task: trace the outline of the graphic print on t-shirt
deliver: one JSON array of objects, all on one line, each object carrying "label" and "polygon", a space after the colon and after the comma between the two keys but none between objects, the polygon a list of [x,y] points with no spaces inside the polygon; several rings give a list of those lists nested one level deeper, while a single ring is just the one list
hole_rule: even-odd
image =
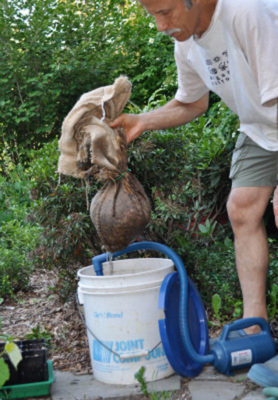
[{"label": "graphic print on t-shirt", "polygon": [[208,68],[210,74],[210,78],[212,85],[220,85],[230,80],[230,73],[229,68],[228,55],[227,51],[223,51],[222,54],[211,59],[206,59],[206,64]]}]

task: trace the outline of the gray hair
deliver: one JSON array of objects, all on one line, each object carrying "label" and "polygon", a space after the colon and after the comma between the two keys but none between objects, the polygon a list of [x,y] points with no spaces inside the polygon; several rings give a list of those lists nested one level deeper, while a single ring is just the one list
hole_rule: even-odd
[{"label": "gray hair", "polygon": [[192,7],[193,3],[192,5],[192,0],[185,0],[186,6],[188,10]]}]

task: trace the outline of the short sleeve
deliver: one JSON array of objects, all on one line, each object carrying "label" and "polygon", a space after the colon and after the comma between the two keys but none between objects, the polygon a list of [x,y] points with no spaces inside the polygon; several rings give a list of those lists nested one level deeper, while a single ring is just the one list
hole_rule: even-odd
[{"label": "short sleeve", "polygon": [[198,100],[204,95],[209,92],[209,90],[200,77],[196,71],[191,67],[190,62],[186,59],[190,48],[190,39],[185,42],[175,42],[175,59],[177,68],[178,82],[178,89],[175,96],[176,100],[185,103],[189,103],[194,102]]},{"label": "short sleeve", "polygon": [[272,100],[278,98],[278,0],[247,0],[243,6],[234,21],[234,28],[240,45],[249,65],[259,89],[261,104],[263,105]]}]

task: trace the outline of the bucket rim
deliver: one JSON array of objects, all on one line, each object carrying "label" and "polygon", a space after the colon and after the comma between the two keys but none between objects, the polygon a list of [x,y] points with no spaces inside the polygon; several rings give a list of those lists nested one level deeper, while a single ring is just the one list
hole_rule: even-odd
[{"label": "bucket rim", "polygon": [[89,285],[83,284],[79,280],[78,287],[82,290],[86,290],[90,289],[98,291],[105,290],[103,289],[110,291],[123,291],[126,289],[132,289],[147,287],[153,287],[160,286],[162,283],[165,277],[162,277],[160,280],[152,281],[137,283],[137,284],[133,282],[132,284],[121,286],[93,286],[93,287]]},{"label": "bucket rim", "polygon": [[[100,279],[106,280],[110,279],[114,279],[120,277],[129,277],[140,276],[149,275],[152,273],[158,272],[172,268],[174,267],[174,263],[171,259],[163,258],[149,258],[145,260],[166,260],[170,262],[169,265],[165,266],[161,266],[155,269],[153,269],[146,271],[135,272],[126,274],[108,275],[84,275],[83,272],[84,271],[89,268],[94,270],[94,266],[92,265],[87,266],[82,268],[78,270],[77,274],[78,278],[95,279],[99,280]],[[118,262],[127,261],[127,260],[114,260],[111,262]],[[138,258],[134,259],[128,259],[129,262],[130,261],[134,260],[138,260]],[[110,261],[106,261],[105,263],[109,262]]]},{"label": "bucket rim", "polygon": [[[81,290],[80,291],[81,294],[84,295],[91,295],[93,294],[99,296],[116,295],[116,294],[121,295],[133,293],[140,293],[153,290],[160,289],[160,285],[158,286],[150,287],[146,288],[142,288],[141,290],[120,291],[116,291],[102,292],[89,292]],[[85,303],[84,301],[84,305],[85,307]]]}]

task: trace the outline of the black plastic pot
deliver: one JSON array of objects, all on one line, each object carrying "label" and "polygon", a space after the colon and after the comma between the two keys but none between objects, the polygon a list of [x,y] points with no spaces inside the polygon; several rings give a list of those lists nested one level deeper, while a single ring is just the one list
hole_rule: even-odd
[{"label": "black plastic pot", "polygon": [[[42,339],[35,339],[33,340],[27,340],[15,341],[15,342],[21,350],[22,358],[16,370],[6,354],[4,357],[9,367],[10,371],[10,379],[6,382],[4,386],[45,381],[48,379],[48,371],[46,351],[45,341]],[[0,343],[0,352],[4,350],[5,343]]]}]

